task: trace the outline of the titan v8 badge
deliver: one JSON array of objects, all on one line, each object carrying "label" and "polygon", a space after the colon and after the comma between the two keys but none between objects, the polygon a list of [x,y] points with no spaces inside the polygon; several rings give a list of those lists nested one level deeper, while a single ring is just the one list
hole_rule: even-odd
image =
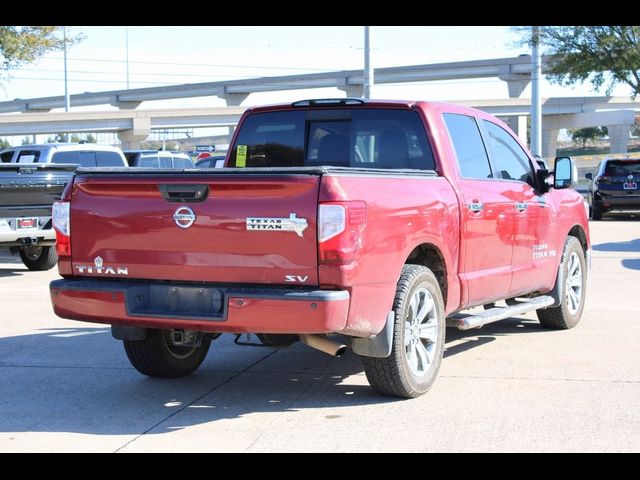
[{"label": "titan v8 badge", "polygon": [[128,271],[127,267],[117,266],[103,266],[103,260],[99,255],[94,260],[94,265],[74,265],[78,273],[91,274],[97,274],[124,275],[128,275]]},{"label": "titan v8 badge", "polygon": [[290,213],[289,218],[250,217],[246,217],[246,230],[251,231],[294,231],[298,236],[303,237],[302,233],[308,226],[307,220],[303,218],[297,218],[296,213]]}]

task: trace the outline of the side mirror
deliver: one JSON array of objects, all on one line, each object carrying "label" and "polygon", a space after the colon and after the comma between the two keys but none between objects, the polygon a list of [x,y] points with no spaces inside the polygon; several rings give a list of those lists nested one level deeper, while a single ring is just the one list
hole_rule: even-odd
[{"label": "side mirror", "polygon": [[593,174],[590,172],[589,172],[585,174],[585,178],[588,180],[593,180]]},{"label": "side mirror", "polygon": [[554,188],[558,189],[565,188],[569,188],[577,184],[577,168],[572,160],[568,157],[558,157],[555,159],[554,176]]}]

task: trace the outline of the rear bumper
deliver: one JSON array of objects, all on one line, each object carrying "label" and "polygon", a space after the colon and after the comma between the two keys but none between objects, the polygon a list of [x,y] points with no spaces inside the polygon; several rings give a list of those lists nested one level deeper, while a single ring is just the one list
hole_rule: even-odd
[{"label": "rear bumper", "polygon": [[[350,299],[349,291],[343,290],[309,290],[242,288],[180,284],[151,284],[104,280],[62,280],[50,282],[50,295],[54,311],[59,317],[91,322],[163,329],[179,328],[212,332],[237,333],[329,333],[342,331],[346,325]],[[190,309],[188,303],[199,295],[207,296],[207,289],[215,293],[213,301],[219,305],[208,311],[180,313],[180,308]],[[148,292],[150,296],[157,295],[150,291],[152,287],[160,290],[162,300],[155,299],[149,307],[137,309],[136,302]],[[205,299],[211,302],[211,294]]]},{"label": "rear bumper", "polygon": [[[15,224],[16,218],[0,218],[0,245],[5,246],[20,246],[28,244],[20,240],[29,238],[37,240],[29,243],[35,245],[44,242],[50,245],[54,244],[56,239],[55,232],[52,228],[37,228],[21,230],[17,230]],[[37,217],[38,224],[43,224],[50,223],[50,217]]]},{"label": "rear bumper", "polygon": [[607,194],[600,192],[594,199],[595,203],[610,209],[640,209],[640,195],[632,194],[634,195],[617,195]]}]

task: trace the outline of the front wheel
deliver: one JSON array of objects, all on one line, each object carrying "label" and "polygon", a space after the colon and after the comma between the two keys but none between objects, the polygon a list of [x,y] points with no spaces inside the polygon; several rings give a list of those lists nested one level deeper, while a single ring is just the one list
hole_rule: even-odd
[{"label": "front wheel", "polygon": [[585,301],[587,272],[584,252],[581,244],[575,237],[569,236],[565,244],[561,261],[561,267],[563,274],[563,282],[561,294],[561,304],[557,307],[552,307],[536,311],[540,322],[544,327],[554,329],[569,329],[577,325],[581,317]]},{"label": "front wheel", "polygon": [[49,246],[44,247],[32,246],[26,246],[20,248],[19,252],[22,262],[29,270],[38,271],[48,270],[57,264],[57,255],[55,247]]},{"label": "front wheel", "polygon": [[386,358],[363,357],[366,376],[373,389],[382,394],[407,398],[415,398],[427,392],[435,381],[441,362],[444,348],[445,332],[444,301],[435,275],[427,267],[416,265],[404,265],[397,287],[393,307],[395,317],[393,341],[391,355]]},{"label": "front wheel", "polygon": [[165,378],[175,378],[187,376],[194,372],[201,364],[206,356],[212,339],[206,337],[202,338],[201,347],[174,346],[170,339],[171,330],[148,329],[146,338],[140,341],[124,340],[124,347],[128,358],[133,367],[139,372],[150,377]]}]

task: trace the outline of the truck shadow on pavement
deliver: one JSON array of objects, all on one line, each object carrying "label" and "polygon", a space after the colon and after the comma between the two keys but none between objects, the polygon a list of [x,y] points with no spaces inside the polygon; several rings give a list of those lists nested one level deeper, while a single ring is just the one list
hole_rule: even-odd
[{"label": "truck shadow on pavement", "polygon": [[15,256],[9,253],[9,250],[0,248],[0,264],[10,265],[7,267],[0,267],[0,277],[17,276],[23,275],[24,273],[29,272],[27,268],[23,266],[19,256]]},{"label": "truck shadow on pavement", "polygon": [[[368,385],[360,358],[351,352],[339,358],[334,358],[298,343],[288,348],[280,349],[235,346],[231,335],[224,335],[213,342],[206,360],[196,373],[186,378],[169,380],[147,378],[137,373],[129,364],[121,343],[112,339],[109,327],[45,329],[35,334],[0,338],[0,434],[10,442],[12,432],[68,432],[101,435],[125,435],[160,434],[226,419],[236,419],[248,429],[265,413],[295,412],[316,409],[319,421],[332,421],[344,416],[346,407],[396,403],[404,400],[377,395]],[[519,319],[508,319],[470,332],[447,329],[447,344],[463,341],[447,348],[445,357],[497,340],[499,336],[542,331],[538,323]],[[65,450],[64,444],[57,447],[52,443],[51,451]]]},{"label": "truck shadow on pavement", "polygon": [[[640,237],[630,241],[612,242],[593,245],[593,251],[616,252],[640,253]],[[640,259],[636,258],[626,258],[621,260],[622,267],[635,270],[640,270]]]}]

